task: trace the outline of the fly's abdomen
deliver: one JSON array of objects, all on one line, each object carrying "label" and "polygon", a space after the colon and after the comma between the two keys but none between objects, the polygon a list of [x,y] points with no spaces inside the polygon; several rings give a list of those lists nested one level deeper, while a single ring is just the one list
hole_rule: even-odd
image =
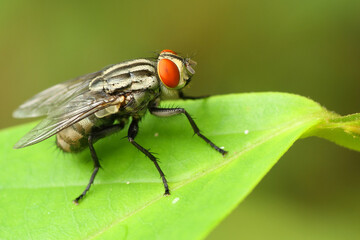
[{"label": "fly's abdomen", "polygon": [[88,137],[92,130],[95,125],[96,118],[92,117],[88,117],[84,119],[59,132],[56,136],[56,143],[59,148],[66,152],[78,152],[84,149],[88,146]]}]

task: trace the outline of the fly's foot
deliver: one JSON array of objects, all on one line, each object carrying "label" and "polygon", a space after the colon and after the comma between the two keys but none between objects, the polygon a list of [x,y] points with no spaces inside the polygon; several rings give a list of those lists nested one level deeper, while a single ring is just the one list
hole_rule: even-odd
[{"label": "fly's foot", "polygon": [[209,140],[209,144],[217,151],[223,155],[221,156],[224,156],[229,152],[222,149],[225,147],[219,147],[214,144]]},{"label": "fly's foot", "polygon": [[170,193],[169,189],[166,189],[164,195],[165,196],[169,196],[170,194]]},{"label": "fly's foot", "polygon": [[76,205],[78,205],[80,200],[83,198],[83,195],[80,195],[80,196],[73,200],[73,203]]},{"label": "fly's foot", "polygon": [[220,154],[221,152],[222,156],[224,156],[228,154],[228,151],[222,150],[221,148]]}]

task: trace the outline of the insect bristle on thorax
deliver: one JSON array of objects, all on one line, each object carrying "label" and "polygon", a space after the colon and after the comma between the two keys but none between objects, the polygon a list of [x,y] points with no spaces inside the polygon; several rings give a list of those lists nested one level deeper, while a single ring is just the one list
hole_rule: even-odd
[{"label": "insect bristle on thorax", "polygon": [[189,58],[184,58],[170,50],[162,50],[157,59],[138,59],[127,61],[109,66],[100,71],[85,75],[77,78],[54,86],[41,92],[23,104],[12,115],[19,118],[46,116],[46,118],[16,143],[14,148],[21,148],[35,144],[56,134],[56,145],[65,152],[78,152],[89,147],[94,166],[94,170],[89,182],[83,193],[78,196],[73,202],[77,203],[85,196],[94,180],[100,166],[93,144],[98,140],[123,129],[128,121],[131,120],[127,136],[129,141],[152,161],[158,170],[165,188],[165,195],[170,194],[167,181],[155,157],[147,150],[141,146],[134,140],[139,130],[138,123],[147,111],[156,116],[167,117],[184,113],[195,133],[199,136],[214,149],[224,155],[228,152],[221,149],[202,134],[192,118],[183,108],[158,108],[161,99],[177,96],[183,99],[194,99],[194,97],[185,97],[181,90],[188,84],[195,73],[194,68],[197,63]]}]

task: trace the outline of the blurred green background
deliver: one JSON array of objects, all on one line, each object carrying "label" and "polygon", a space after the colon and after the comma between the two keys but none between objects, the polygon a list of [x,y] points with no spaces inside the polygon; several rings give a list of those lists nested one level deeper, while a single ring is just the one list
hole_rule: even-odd
[{"label": "blurred green background", "polygon": [[[310,97],[330,109],[341,114],[360,112],[359,95],[360,81],[360,0],[315,0],[291,1],[287,0],[205,1],[99,1],[22,1],[0,0],[0,69],[2,116],[0,120],[0,128],[17,125],[25,121],[12,120],[11,113],[21,103],[36,93],[52,85],[80,75],[98,70],[105,66],[128,59],[154,56],[156,52],[168,48],[193,57],[198,63],[192,85],[185,92],[191,95],[219,94],[266,91],[281,91],[294,93]],[[360,239],[360,154],[337,146],[320,139],[310,138],[298,141],[264,179],[249,197],[209,235],[209,239]]]}]

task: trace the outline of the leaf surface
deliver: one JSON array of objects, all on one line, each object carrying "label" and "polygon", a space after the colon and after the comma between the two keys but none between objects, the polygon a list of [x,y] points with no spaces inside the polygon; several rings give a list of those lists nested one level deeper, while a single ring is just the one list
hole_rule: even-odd
[{"label": "leaf surface", "polygon": [[242,201],[278,160],[298,138],[316,135],[328,139],[351,149],[360,150],[359,132],[360,118],[358,114],[341,117],[328,111],[313,101],[297,95],[282,93],[249,93],[210,97],[202,100],[163,102],[162,106],[166,107],[174,105],[184,107],[193,117],[204,135],[229,152],[225,157],[213,150],[201,139],[193,134],[191,127],[184,116],[162,118],[146,115],[140,125],[140,132],[136,139],[138,143],[156,153],[160,160],[160,166],[165,173],[170,184],[171,196],[163,197],[164,188],[158,174],[152,163],[123,138],[127,131],[105,138],[94,145],[100,159],[102,167],[90,191],[78,207],[71,202],[84,190],[92,171],[92,163],[88,150],[78,154],[66,154],[57,149],[52,138],[33,146],[18,150],[11,149],[15,142],[36,124],[32,123],[0,131],[1,159],[2,173],[0,177],[0,202],[2,209],[0,216],[0,239],[98,239],[197,239],[202,238]]}]

